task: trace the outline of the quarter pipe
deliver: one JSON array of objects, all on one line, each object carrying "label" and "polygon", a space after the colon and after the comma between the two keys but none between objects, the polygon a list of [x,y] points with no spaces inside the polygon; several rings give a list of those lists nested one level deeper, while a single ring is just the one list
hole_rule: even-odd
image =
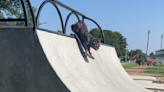
[{"label": "quarter pipe", "polygon": [[41,29],[33,30],[34,29],[29,27],[23,28],[19,27],[15,28],[14,26],[9,28],[0,28],[0,92],[149,92],[148,90],[142,87],[138,84],[125,72],[120,63],[116,53],[115,48],[104,44],[103,43],[98,51],[91,49],[91,51],[95,59],[86,58],[82,56],[77,42],[75,38],[65,35],[58,34],[42,30]]}]

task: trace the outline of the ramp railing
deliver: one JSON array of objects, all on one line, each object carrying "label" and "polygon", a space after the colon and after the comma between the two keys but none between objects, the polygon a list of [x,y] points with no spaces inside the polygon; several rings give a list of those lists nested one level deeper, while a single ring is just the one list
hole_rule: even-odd
[{"label": "ramp railing", "polygon": [[[24,17],[22,20],[21,18],[17,19],[0,19],[0,22],[4,22],[19,21],[23,21],[25,22],[25,26],[30,26],[29,23],[29,19],[27,6],[28,4],[29,8],[32,18],[33,25],[34,31],[36,28],[40,28],[38,27],[39,25],[39,19],[40,13],[45,4],[49,3],[53,4],[53,5],[56,9],[59,15],[62,27],[62,30],[63,34],[66,34],[66,27],[69,19],[72,14],[73,14],[77,17],[78,21],[80,20],[79,16],[83,17],[82,18],[82,22],[83,21],[86,19],[91,21],[95,23],[98,27],[101,32],[102,38],[102,43],[105,43],[105,39],[104,34],[101,28],[98,24],[97,22],[92,19],[87,17],[83,14],[67,6],[56,0],[45,0],[41,5],[39,8],[37,15],[36,20],[35,19],[34,13],[31,5],[29,0],[26,0],[27,1],[23,0],[20,0],[23,8]],[[70,11],[70,12],[67,17],[65,23],[63,23],[63,21],[60,10],[59,10],[58,6],[60,6]],[[26,3],[27,2],[27,5]]]},{"label": "ramp railing", "polygon": [[[87,19],[95,23],[98,27],[101,32],[102,38],[102,42],[105,43],[105,39],[104,34],[101,28],[96,21],[92,20],[92,19],[87,17],[83,14],[67,6],[56,0],[47,0],[43,2],[39,8],[37,15],[36,22],[36,27],[40,26],[39,25],[39,19],[40,13],[45,4],[49,3],[53,4],[53,5],[56,9],[59,15],[62,27],[62,30],[63,34],[66,34],[66,29],[67,23],[69,19],[69,18],[73,13],[77,18],[79,20],[80,20],[79,17],[80,15],[82,17],[82,21],[84,21],[84,19]],[[57,5],[58,5],[70,11],[71,11],[68,15],[66,19],[65,23],[64,25],[63,20],[61,14],[61,13]]]},{"label": "ramp railing", "polygon": [[[29,19],[27,7],[25,1],[25,0],[20,0],[21,4],[23,8],[24,18],[22,19],[23,18],[16,19],[12,18],[8,19],[0,19],[0,22],[9,22],[20,21],[24,21],[25,22],[25,26],[29,26]],[[36,24],[35,21],[36,23],[33,11],[29,0],[26,0],[29,7],[32,17],[34,27],[34,29],[36,25],[34,24]],[[2,4],[3,4],[3,3],[2,2]]]}]

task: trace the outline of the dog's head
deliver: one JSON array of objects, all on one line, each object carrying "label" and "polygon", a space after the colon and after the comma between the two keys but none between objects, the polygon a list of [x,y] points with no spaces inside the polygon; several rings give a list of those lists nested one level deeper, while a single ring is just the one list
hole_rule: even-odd
[{"label": "dog's head", "polygon": [[76,24],[72,24],[74,25],[71,25],[71,28],[74,33],[76,29],[77,29]]},{"label": "dog's head", "polygon": [[92,44],[92,48],[95,48],[93,49],[98,50],[100,46],[101,42],[101,39],[97,38],[99,39],[94,39]]},{"label": "dog's head", "polygon": [[83,21],[78,21],[78,22],[72,25],[71,26],[72,31],[75,32],[88,32],[87,27]]}]

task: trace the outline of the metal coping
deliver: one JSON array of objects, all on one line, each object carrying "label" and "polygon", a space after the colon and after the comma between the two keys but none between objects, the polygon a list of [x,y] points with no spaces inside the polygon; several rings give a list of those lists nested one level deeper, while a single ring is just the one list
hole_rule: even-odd
[{"label": "metal coping", "polygon": [[[48,32],[50,33],[59,35],[64,36],[71,38],[76,38],[74,36],[68,35],[61,33],[60,33],[50,30],[42,28],[37,28],[37,30]],[[115,48],[113,45],[109,45],[104,43],[101,43],[102,45],[111,47]]]}]

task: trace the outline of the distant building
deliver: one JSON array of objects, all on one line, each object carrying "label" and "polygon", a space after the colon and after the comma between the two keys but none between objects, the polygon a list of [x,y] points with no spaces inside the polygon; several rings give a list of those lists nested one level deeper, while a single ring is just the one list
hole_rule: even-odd
[{"label": "distant building", "polygon": [[164,62],[164,49],[160,50],[154,52],[156,52],[154,56],[152,56],[156,58],[156,61],[160,62],[158,61],[160,61]]}]

